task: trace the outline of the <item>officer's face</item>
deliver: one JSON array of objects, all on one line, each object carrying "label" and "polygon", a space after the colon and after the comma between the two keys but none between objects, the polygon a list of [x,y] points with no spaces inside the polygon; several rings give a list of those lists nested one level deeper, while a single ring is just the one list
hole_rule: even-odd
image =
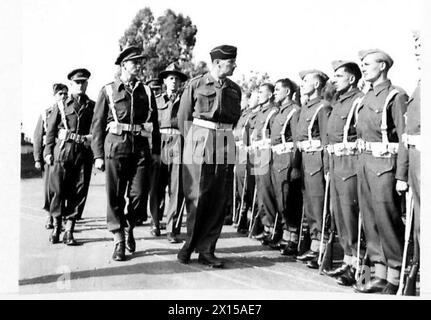
[{"label": "officer's face", "polygon": [[67,89],[63,89],[63,90],[58,91],[54,96],[55,101],[57,102],[62,100],[65,101],[68,95],[68,91]]},{"label": "officer's face", "polygon": [[179,77],[175,75],[169,75],[163,80],[165,85],[168,92],[177,92],[181,84],[181,81]]},{"label": "officer's face", "polygon": [[88,85],[88,81],[86,80],[72,80],[70,83],[70,90],[72,94],[81,94],[85,93]]},{"label": "officer's face", "polygon": [[123,69],[130,77],[135,78],[139,76],[141,69],[142,60],[138,59],[134,60],[123,61]]},{"label": "officer's face", "polygon": [[277,82],[275,86],[274,92],[275,102],[280,102],[284,100],[288,95],[290,93],[288,88],[283,87],[281,83],[282,82]]},{"label": "officer's face", "polygon": [[300,90],[302,95],[307,95],[307,96],[311,95],[315,92],[316,88],[316,81],[319,82],[313,74],[308,74],[306,75],[305,75],[301,82],[300,86]]},{"label": "officer's face", "polygon": [[231,76],[233,73],[237,65],[236,64],[236,59],[227,59],[225,60],[219,60],[218,64],[219,68],[219,75],[222,76]]},{"label": "officer's face", "polygon": [[258,103],[261,104],[266,102],[271,98],[272,94],[273,93],[269,90],[267,86],[262,86],[259,88],[258,97]]},{"label": "officer's face", "polygon": [[361,70],[362,71],[364,80],[371,82],[373,82],[379,78],[383,71],[385,67],[385,63],[381,61],[377,60],[374,54],[370,54],[366,56],[365,56],[363,60],[362,59]]},{"label": "officer's face", "polygon": [[349,88],[352,83],[352,76],[353,78],[355,77],[345,71],[344,67],[340,67],[342,68],[339,68],[335,71],[334,76],[333,82],[337,91],[337,92],[341,92],[345,91]]}]

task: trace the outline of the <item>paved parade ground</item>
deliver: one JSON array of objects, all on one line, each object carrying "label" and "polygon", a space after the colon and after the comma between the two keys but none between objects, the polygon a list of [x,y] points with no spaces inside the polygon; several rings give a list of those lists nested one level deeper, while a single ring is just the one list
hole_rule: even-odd
[{"label": "paved parade ground", "polygon": [[[333,279],[320,275],[317,270],[311,270],[301,263],[280,255],[279,252],[263,246],[257,241],[238,234],[232,226],[224,226],[217,246],[216,255],[225,260],[225,269],[212,269],[197,263],[197,254],[192,255],[191,263],[185,266],[176,261],[176,255],[182,244],[170,244],[166,239],[165,229],[160,237],[153,237],[150,233],[149,220],[134,230],[138,249],[124,262],[111,261],[113,246],[111,235],[106,228],[105,214],[106,206],[104,174],[98,173],[93,175],[83,219],[76,224],[75,239],[80,242],[80,246],[68,247],[63,244],[51,244],[48,240],[50,232],[44,228],[46,214],[42,209],[42,178],[25,179],[21,181],[20,254],[19,288],[21,294],[72,292],[113,290],[146,290],[150,289],[179,290],[233,290],[290,290],[308,292],[314,291],[322,293],[322,297],[329,292],[340,293],[353,293],[352,289],[337,285]],[[185,232],[185,224],[183,224],[182,237]],[[278,297],[266,297],[272,299]]]}]

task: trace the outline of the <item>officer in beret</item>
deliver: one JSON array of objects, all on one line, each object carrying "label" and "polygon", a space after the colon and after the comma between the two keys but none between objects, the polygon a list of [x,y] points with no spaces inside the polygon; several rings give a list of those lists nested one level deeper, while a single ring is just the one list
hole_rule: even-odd
[{"label": "officer in beret", "polygon": [[237,48],[229,45],[223,45],[215,48],[210,53],[212,64],[212,70],[191,80],[186,87],[181,99],[178,115],[178,122],[181,133],[186,137],[183,158],[183,184],[185,200],[187,211],[187,235],[185,244],[179,252],[176,258],[182,263],[188,263],[191,255],[194,250],[199,253],[199,262],[213,267],[223,267],[223,262],[213,254],[223,225],[225,209],[231,193],[225,190],[232,190],[232,185],[228,183],[233,180],[233,168],[235,161],[235,147],[232,129],[240,118],[241,108],[241,90],[239,86],[229,79],[236,67]]},{"label": "officer in beret", "polygon": [[73,235],[76,220],[83,212],[90,182],[93,158],[90,146],[91,140],[90,128],[94,110],[94,101],[90,100],[86,93],[89,78],[91,74],[87,69],[81,68],[70,72],[67,77],[70,81],[71,96],[64,101],[58,100],[48,121],[46,144],[44,150],[44,155],[46,163],[53,165],[50,175],[49,188],[52,194],[50,213],[54,220],[54,228],[49,240],[53,243],[58,243],[61,231],[62,218],[67,219],[63,241],[67,245],[77,245]]},{"label": "officer in beret", "polygon": [[[131,46],[124,49],[116,59],[115,64],[120,66],[121,72],[119,79],[106,85],[101,89],[96,105],[92,125],[93,140],[92,145],[95,161],[95,168],[106,171],[107,211],[107,226],[109,231],[113,233],[114,245],[113,260],[122,261],[126,259],[125,248],[132,254],[136,249],[136,244],[133,233],[137,217],[146,211],[150,177],[150,169],[153,162],[160,162],[160,136],[155,97],[150,88],[139,81],[143,56],[140,47]],[[126,189],[128,198],[127,215],[124,211],[126,203],[125,199]],[[149,138],[154,146],[150,152]]]},{"label": "officer in beret", "polygon": [[[51,195],[49,189],[49,174],[50,168],[49,164],[44,162],[43,155],[43,149],[46,144],[47,121],[51,115],[55,105],[54,104],[43,111],[39,117],[36,126],[33,137],[33,152],[35,164],[35,168],[43,171],[44,193],[44,204],[43,209],[48,212],[48,217],[44,227],[47,229],[53,229],[53,218],[49,213],[50,207]],[[68,87],[61,83],[55,83],[53,86],[53,92],[55,103],[61,100],[64,102],[68,96]]]},{"label": "officer in beret", "polygon": [[328,144],[327,137],[327,123],[332,108],[328,102],[322,98],[322,92],[328,79],[327,75],[321,71],[313,69],[300,72],[301,84],[301,95],[306,97],[306,102],[302,107],[297,127],[297,146],[301,152],[302,160],[303,190],[303,197],[304,209],[310,232],[311,240],[310,250],[297,257],[297,261],[308,261],[307,266],[311,268],[318,268],[317,262],[319,253],[323,219],[322,219],[324,207],[325,183],[329,183],[328,171],[329,171],[328,155],[324,148]]},{"label": "officer in beret", "polygon": [[154,235],[160,234],[159,227],[159,221],[163,218],[165,194],[166,187],[168,187],[169,201],[166,205],[167,209],[167,238],[170,243],[178,243],[181,241],[176,237],[180,234],[181,224],[181,219],[180,215],[184,198],[181,180],[181,160],[183,141],[178,125],[178,120],[177,116],[182,92],[180,87],[188,78],[179,68],[176,63],[172,63],[165,70],[161,72],[159,76],[163,81],[166,91],[156,99],[158,114],[159,125],[161,134],[161,160],[160,167],[155,169],[159,171],[157,181],[154,181],[155,192],[150,193],[150,202],[153,197],[158,205],[152,206],[153,230]]},{"label": "officer in beret", "polygon": [[358,222],[359,209],[357,191],[357,165],[358,159],[357,138],[355,124],[355,112],[364,94],[358,89],[357,84],[362,75],[359,66],[353,61],[337,60],[332,62],[334,73],[334,84],[336,91],[336,101],[333,105],[333,109],[328,121],[327,127],[328,143],[327,150],[329,154],[330,180],[330,198],[339,240],[344,252],[343,264],[335,270],[324,270],[328,276],[336,277],[337,284],[350,286],[356,282],[355,277],[357,262]]},{"label": "officer in beret", "polygon": [[359,51],[359,56],[361,60],[363,77],[368,82],[370,87],[358,109],[357,130],[361,152],[358,165],[358,193],[360,211],[363,215],[365,236],[367,240],[367,250],[369,258],[375,269],[374,277],[364,284],[359,283],[354,286],[356,292],[371,293],[380,292],[386,294],[395,294],[398,289],[403,250],[403,233],[404,229],[401,217],[400,197],[395,190],[397,182],[407,189],[407,168],[405,163],[397,162],[398,147],[405,129],[404,115],[406,111],[407,95],[402,89],[394,86],[388,78],[388,72],[393,64],[392,58],[386,53],[378,49]]},{"label": "officer in beret", "polygon": [[[415,284],[417,276],[417,271],[419,267],[420,255],[420,170],[421,152],[423,145],[421,138],[421,126],[420,122],[421,112],[420,108],[421,100],[421,81],[419,78],[416,88],[407,103],[406,122],[405,130],[402,143],[399,144],[399,151],[397,163],[404,163],[408,169],[408,185],[411,189],[413,197],[413,206],[414,254],[409,276],[409,281]],[[414,30],[413,34],[415,49],[414,51],[417,61],[418,72],[421,73],[421,50],[420,33]],[[404,182],[397,182],[396,188],[399,193],[407,191]],[[407,292],[404,290],[404,295],[415,295],[417,292]]]}]

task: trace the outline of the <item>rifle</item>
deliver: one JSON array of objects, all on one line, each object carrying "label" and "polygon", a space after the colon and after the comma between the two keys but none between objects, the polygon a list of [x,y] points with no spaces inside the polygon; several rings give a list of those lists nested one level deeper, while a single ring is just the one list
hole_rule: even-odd
[{"label": "rifle", "polygon": [[251,219],[252,219],[250,224],[249,231],[249,237],[250,239],[252,235],[252,231],[256,220],[257,214],[255,216],[254,212],[255,210],[255,205],[257,193],[257,187],[255,184],[253,199],[252,206]]},{"label": "rifle", "polygon": [[181,222],[185,206],[185,200],[184,198],[180,209],[180,213],[177,220],[176,224],[176,228],[177,230]]},{"label": "rifle", "polygon": [[325,228],[327,213],[328,198],[329,190],[329,174],[328,174],[326,179],[325,180],[325,186],[324,203],[322,224],[321,237],[320,245],[319,249],[318,264],[320,266],[322,262],[322,256],[324,249],[324,240]]},{"label": "rifle", "polygon": [[310,241],[308,225],[307,220],[306,222],[305,211],[304,207],[303,205],[301,223],[300,228],[300,232],[298,245],[297,249],[298,253],[298,255],[302,255],[303,254],[309,249],[310,245]]},{"label": "rifle", "polygon": [[356,269],[355,278],[356,280],[359,278],[360,260],[360,249],[361,241],[362,223],[362,213],[363,212],[359,211],[358,224],[358,237],[357,254]]},{"label": "rifle", "polygon": [[333,216],[331,208],[330,209],[330,213],[331,213],[330,217],[331,227],[328,241],[325,247],[323,257],[321,263],[319,267],[319,272],[320,274],[324,274],[324,270],[330,270],[332,269],[333,261],[333,246],[335,234],[335,223],[334,216]]},{"label": "rifle", "polygon": [[417,263],[413,263],[415,264],[412,264],[410,272],[406,280],[406,283],[404,288],[403,295],[408,296],[415,296],[416,294],[416,284],[417,276],[419,269],[419,264]]},{"label": "rifle", "polygon": [[241,201],[239,215],[238,224],[239,226],[242,218],[242,215],[244,204],[245,191],[246,187],[247,179],[247,168],[246,168],[244,176],[244,180],[243,185],[241,196]]},{"label": "rifle", "polygon": [[403,295],[405,272],[408,246],[410,237],[413,217],[413,196],[411,190],[409,189],[406,194],[406,224],[405,222],[404,246],[402,262],[401,274],[399,288],[397,292],[397,295]]},{"label": "rifle", "polygon": [[275,235],[275,232],[277,227],[278,217],[279,213],[277,211],[274,224],[273,231],[271,236],[271,240],[273,240]]},{"label": "rifle", "polygon": [[233,169],[233,190],[232,207],[233,213],[232,215],[233,219],[233,223],[235,223],[236,219],[237,212],[236,211],[236,177],[237,165],[235,165]]}]

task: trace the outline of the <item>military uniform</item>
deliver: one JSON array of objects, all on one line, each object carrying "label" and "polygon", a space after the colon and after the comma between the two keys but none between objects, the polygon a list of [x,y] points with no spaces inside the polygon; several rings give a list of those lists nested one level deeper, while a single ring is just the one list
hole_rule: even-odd
[{"label": "military uniform", "polygon": [[[235,147],[232,129],[240,117],[241,88],[227,77],[222,84],[215,80],[209,72],[191,80],[182,95],[178,117],[179,128],[186,138],[183,156],[183,185],[187,211],[187,235],[186,242],[178,255],[180,261],[187,263],[193,250],[199,251],[200,257],[214,257],[214,250],[223,225],[225,209],[230,197],[228,190],[232,190],[233,168],[235,161]],[[229,48],[220,48],[220,52],[228,52],[223,58],[236,56],[236,49]]]},{"label": "military uniform", "polygon": [[302,202],[302,198],[300,184],[300,179],[295,180],[291,180],[290,176],[292,169],[300,169],[300,153],[297,149],[296,144],[296,128],[301,108],[292,101],[288,101],[280,106],[279,112],[275,116],[270,128],[270,134],[272,154],[272,161],[270,167],[270,179],[271,183],[268,190],[265,194],[266,196],[263,200],[264,203],[269,203],[265,207],[274,209],[278,212],[281,223],[286,235],[284,240],[298,243],[298,233],[301,216]]},{"label": "military uniform", "polygon": [[[73,232],[75,220],[82,214],[86,200],[91,177],[92,163],[92,152],[90,146],[91,137],[90,134],[90,128],[94,110],[95,103],[84,94],[82,95],[73,95],[67,99],[64,103],[61,101],[56,104],[48,121],[48,125],[44,155],[53,155],[54,161],[50,175],[50,179],[49,188],[52,193],[52,197],[50,207],[50,213],[57,222],[57,227],[61,222],[61,218],[65,217],[71,224],[69,231]],[[72,238],[70,244],[74,243]]]},{"label": "military uniform", "polygon": [[326,129],[327,131],[327,123],[331,110],[330,104],[326,101],[319,98],[315,98],[310,100],[302,107],[297,127],[297,135],[298,145],[302,158],[303,186],[303,196],[305,215],[307,219],[310,231],[311,241],[311,251],[318,252],[322,228],[322,218],[324,206],[325,181],[324,176],[329,170],[328,154],[324,151],[323,147],[328,144]]},{"label": "military uniform", "polygon": [[34,132],[33,139],[33,149],[34,161],[43,164],[43,172],[44,194],[44,202],[43,209],[49,213],[50,207],[51,195],[49,189],[49,177],[50,165],[44,161],[43,156],[44,147],[46,144],[47,121],[54,110],[54,106],[51,106],[42,112],[38,119],[36,127]]},{"label": "military uniform", "polygon": [[357,138],[355,124],[355,112],[363,93],[356,87],[338,96],[337,100],[333,105],[332,112],[328,120],[327,128],[328,142],[327,150],[330,155],[329,159],[330,175],[330,199],[335,221],[339,241],[344,253],[344,258],[343,262],[346,269],[349,267],[356,268],[358,233],[358,223],[359,211],[357,185],[357,165],[358,159]]},{"label": "military uniform", "polygon": [[[106,176],[106,185],[108,205],[107,210],[107,220],[108,230],[112,232],[122,230],[127,227],[134,227],[137,218],[146,211],[147,197],[149,188],[150,174],[149,169],[152,162],[149,144],[149,139],[151,135],[153,145],[152,154],[160,155],[160,136],[155,98],[153,93],[146,90],[141,82],[137,81],[131,89],[119,79],[108,84],[101,89],[96,105],[93,121],[93,141],[92,146],[95,158],[105,158]],[[124,213],[126,187],[129,200],[127,208],[127,214]]]}]

